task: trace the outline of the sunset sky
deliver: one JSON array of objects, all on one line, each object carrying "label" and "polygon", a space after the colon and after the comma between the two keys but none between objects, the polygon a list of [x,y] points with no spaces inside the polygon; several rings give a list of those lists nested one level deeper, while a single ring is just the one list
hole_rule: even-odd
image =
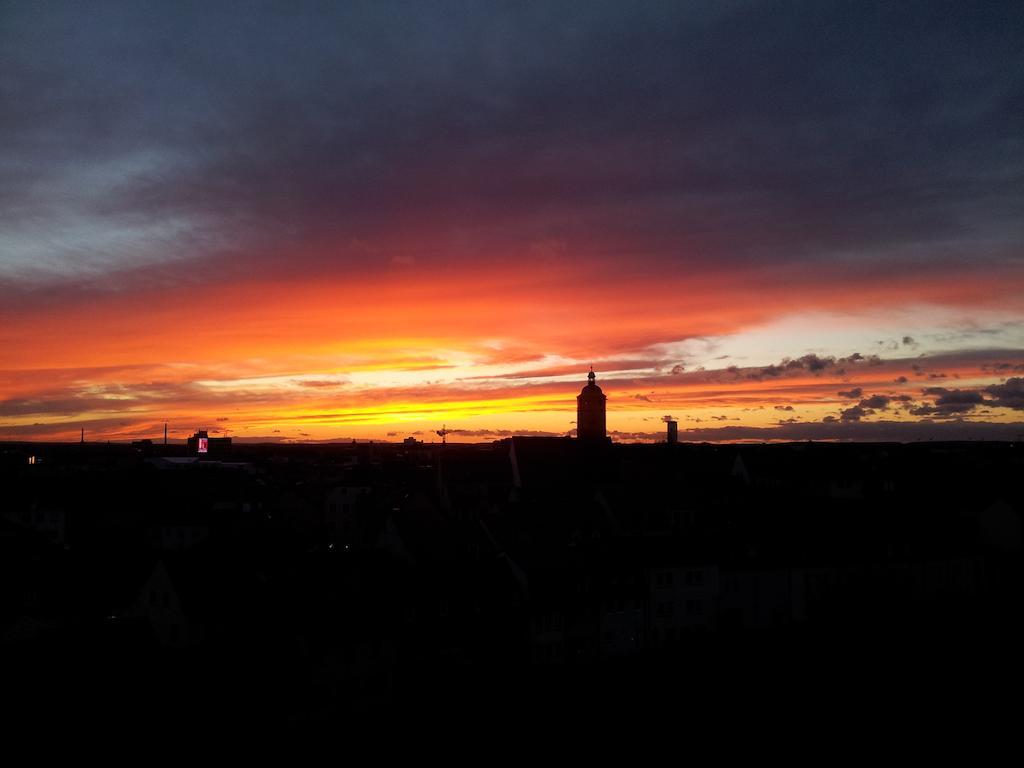
[{"label": "sunset sky", "polygon": [[161,437],[165,420],[176,441],[201,428],[241,440],[430,439],[445,424],[458,440],[490,440],[509,434],[569,434],[575,427],[575,399],[592,364],[608,399],[608,428],[616,441],[664,439],[663,417],[673,416],[686,440],[1017,438],[1024,428],[1024,2],[924,2],[556,2],[0,2],[0,440],[122,440]]}]

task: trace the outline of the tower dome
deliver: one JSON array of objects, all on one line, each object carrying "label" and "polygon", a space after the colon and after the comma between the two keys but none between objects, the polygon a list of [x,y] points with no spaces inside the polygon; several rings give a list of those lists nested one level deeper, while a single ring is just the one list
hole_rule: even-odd
[{"label": "tower dome", "polygon": [[606,396],[596,382],[596,376],[592,368],[588,374],[588,382],[583,388],[577,398],[577,437],[582,440],[606,440]]}]

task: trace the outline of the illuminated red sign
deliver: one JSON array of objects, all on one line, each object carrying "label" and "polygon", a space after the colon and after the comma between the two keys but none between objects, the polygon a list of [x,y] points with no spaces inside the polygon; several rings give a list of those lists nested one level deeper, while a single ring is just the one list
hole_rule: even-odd
[{"label": "illuminated red sign", "polygon": [[208,438],[202,437],[198,439],[198,453],[203,454],[208,452]]}]

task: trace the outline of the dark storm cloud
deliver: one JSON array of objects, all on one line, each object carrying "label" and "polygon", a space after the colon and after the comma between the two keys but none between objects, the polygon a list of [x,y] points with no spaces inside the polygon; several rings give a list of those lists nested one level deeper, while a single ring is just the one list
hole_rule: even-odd
[{"label": "dark storm cloud", "polygon": [[859,421],[864,417],[871,414],[873,412],[858,405],[841,411],[840,418],[843,421]]},{"label": "dark storm cloud", "polygon": [[[832,356],[823,357],[816,354],[808,354],[796,359],[784,358],[778,365],[774,364],[746,373],[746,378],[760,381],[767,377],[778,377],[788,373],[797,373],[804,371],[818,375],[827,370],[838,376],[846,375],[846,368],[835,366],[880,365],[884,362],[878,355],[865,356],[856,352],[849,356],[837,358]],[[741,370],[736,366],[731,366],[724,370],[729,373],[737,376],[741,375]],[[854,398],[861,395],[857,394]]]},{"label": "dark storm cloud", "polygon": [[786,367],[791,368],[803,368],[811,372],[817,372],[835,364],[834,358],[822,358],[815,354],[808,354],[796,360],[785,361]]},{"label": "dark storm cloud", "polygon": [[987,387],[985,391],[992,396],[991,405],[1018,410],[1024,410],[1024,378],[1009,378],[1005,383]]},{"label": "dark storm cloud", "polygon": [[[1021,236],[1024,59],[1018,53],[1024,8],[1020,3],[814,2],[796,3],[345,3],[7,3],[0,8],[0,98],[19,107],[2,111],[0,142],[11,161],[0,164],[0,221],[7,292],[25,281],[201,257],[205,276],[273,266],[281,248],[300,249],[307,268],[325,269],[394,259],[491,258],[495,242],[512,249],[552,238],[614,258],[627,252],[666,267],[695,263],[828,262],[852,275],[955,263],[1005,264]],[[196,280],[196,272],[160,267],[162,281]]]},{"label": "dark storm cloud", "polygon": [[951,390],[939,387],[930,387],[923,390],[924,394],[937,396],[936,405],[942,406],[945,405],[953,406],[958,405],[977,405],[984,402],[983,396],[980,392],[964,390]]},{"label": "dark storm cloud", "polygon": [[922,394],[935,398],[932,404],[925,403],[917,407],[908,409],[911,414],[921,416],[940,416],[949,417],[974,411],[978,406],[987,403],[981,392],[970,390],[952,390],[941,387],[929,387],[922,390]]},{"label": "dark storm cloud", "polygon": [[892,399],[883,395],[873,395],[864,399],[859,402],[859,407],[870,409],[886,409]]}]

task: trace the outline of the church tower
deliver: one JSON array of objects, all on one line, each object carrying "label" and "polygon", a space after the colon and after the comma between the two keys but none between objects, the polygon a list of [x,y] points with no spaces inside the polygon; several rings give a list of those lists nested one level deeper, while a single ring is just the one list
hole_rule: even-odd
[{"label": "church tower", "polygon": [[596,377],[592,367],[588,375],[588,383],[577,397],[577,437],[582,440],[606,440],[606,396],[595,382]]}]

